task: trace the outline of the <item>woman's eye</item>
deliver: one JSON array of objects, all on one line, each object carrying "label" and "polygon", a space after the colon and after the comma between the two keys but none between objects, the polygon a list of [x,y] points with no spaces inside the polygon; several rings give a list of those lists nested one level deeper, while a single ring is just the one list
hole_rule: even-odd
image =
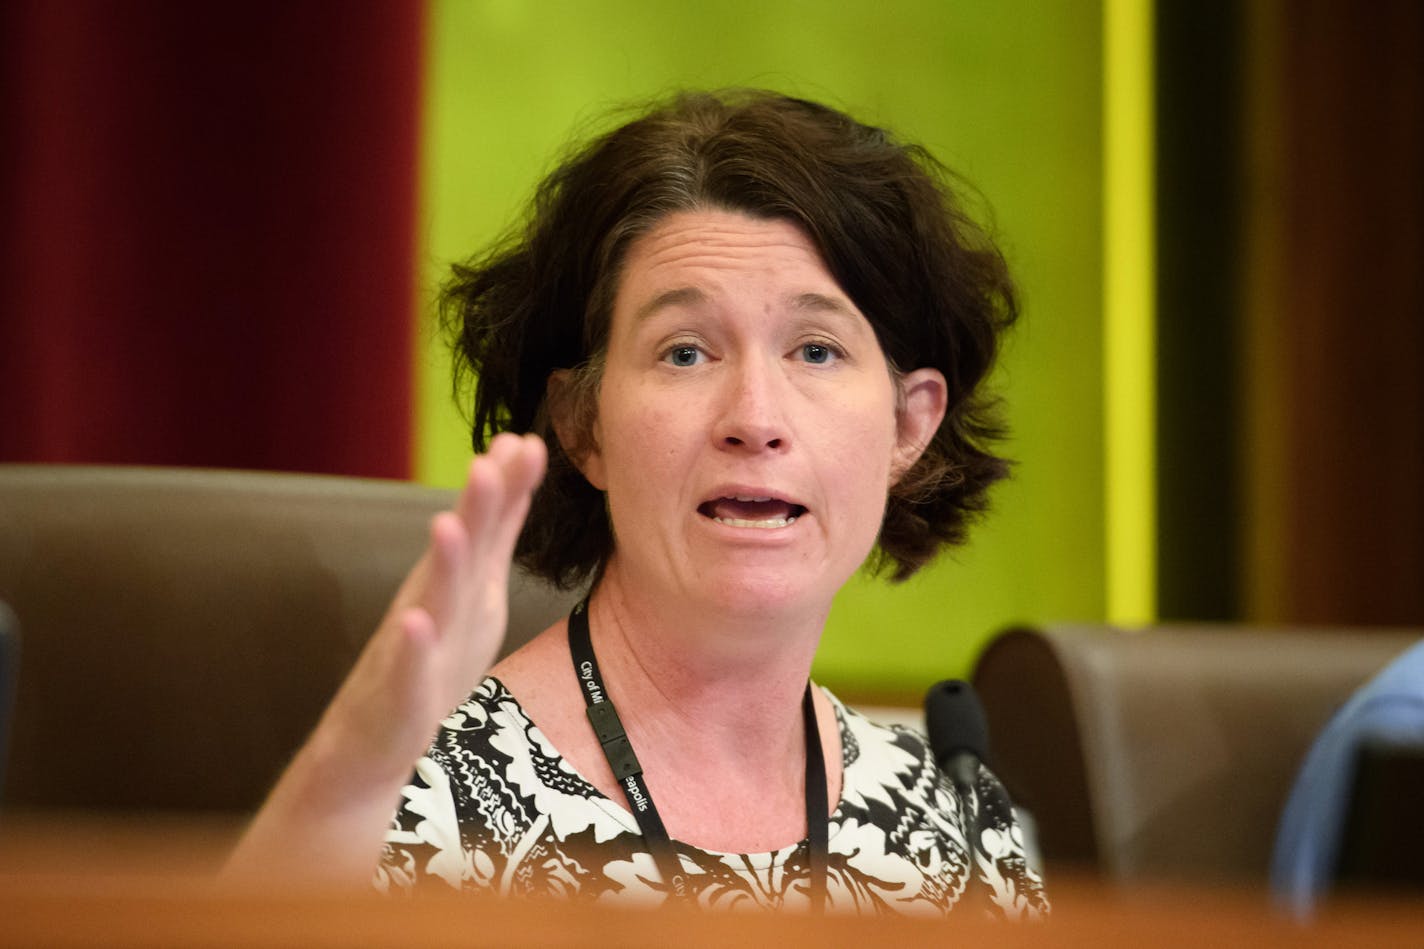
[{"label": "woman's eye", "polygon": [[802,355],[806,362],[814,364],[824,364],[830,362],[835,354],[829,346],[815,343],[806,343],[801,348]]},{"label": "woman's eye", "polygon": [[663,358],[672,365],[680,367],[689,367],[697,364],[701,355],[697,347],[688,345],[672,347]]}]

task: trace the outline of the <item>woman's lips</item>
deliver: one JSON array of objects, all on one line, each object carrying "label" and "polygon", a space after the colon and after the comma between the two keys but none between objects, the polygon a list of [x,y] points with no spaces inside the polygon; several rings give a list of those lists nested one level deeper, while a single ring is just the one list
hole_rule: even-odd
[{"label": "woman's lips", "polygon": [[766,529],[774,529],[788,527],[807,510],[804,506],[770,496],[758,496],[739,495],[718,497],[702,503],[698,508],[699,513],[727,526]]}]

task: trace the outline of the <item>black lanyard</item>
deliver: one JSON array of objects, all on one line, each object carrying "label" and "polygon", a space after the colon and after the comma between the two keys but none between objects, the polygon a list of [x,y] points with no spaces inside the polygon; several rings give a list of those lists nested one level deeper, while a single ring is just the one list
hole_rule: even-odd
[{"label": "black lanyard", "polygon": [[[587,706],[587,715],[616,780],[620,785],[661,875],[676,897],[690,897],[688,882],[643,777],[643,771],[605,687],[591,644],[586,602],[578,605],[569,616],[568,635],[573,662]],[[813,913],[823,911],[826,890],[829,823],[825,766],[809,680],[803,701],[806,753],[805,793],[809,859],[809,889]]]}]

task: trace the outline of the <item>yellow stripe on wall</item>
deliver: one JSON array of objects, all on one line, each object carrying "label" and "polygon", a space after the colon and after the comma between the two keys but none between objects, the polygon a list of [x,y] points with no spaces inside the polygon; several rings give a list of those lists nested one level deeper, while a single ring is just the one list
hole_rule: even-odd
[{"label": "yellow stripe on wall", "polygon": [[1106,0],[1104,11],[1104,252],[1105,482],[1107,619],[1114,624],[1133,625],[1151,622],[1156,610],[1155,479],[1155,369],[1153,143],[1152,0]]}]

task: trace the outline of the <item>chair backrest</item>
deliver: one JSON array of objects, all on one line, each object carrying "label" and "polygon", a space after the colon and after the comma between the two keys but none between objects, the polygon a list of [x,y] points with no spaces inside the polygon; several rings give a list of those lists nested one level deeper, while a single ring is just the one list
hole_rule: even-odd
[{"label": "chair backrest", "polygon": [[978,662],[973,680],[989,715],[996,769],[1016,799],[1034,813],[1045,860],[1089,868],[1113,880],[1266,881],[1279,816],[1306,749],[1333,712],[1361,684],[1424,631],[1251,629],[1225,626],[1163,627],[1134,633],[1102,626],[1009,630],[991,643]]},{"label": "chair backrest", "polygon": [[[429,518],[452,502],[452,492],[396,482],[308,475],[180,469],[0,465],[0,600],[8,601],[26,632],[25,666],[18,689],[4,802],[12,808],[65,807],[233,811],[253,808],[307,734],[426,543]],[[522,575],[512,581],[509,650],[567,611],[578,594],[559,593]]]}]

